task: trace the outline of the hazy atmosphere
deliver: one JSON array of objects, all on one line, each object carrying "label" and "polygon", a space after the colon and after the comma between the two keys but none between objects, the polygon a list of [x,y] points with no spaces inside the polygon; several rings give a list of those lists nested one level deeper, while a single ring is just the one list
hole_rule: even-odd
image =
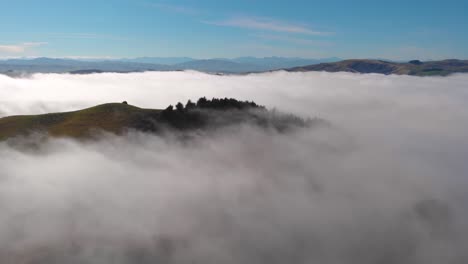
[{"label": "hazy atmosphere", "polygon": [[317,0],[119,0],[97,1],[30,0],[0,1],[0,264],[425,264],[468,264],[468,21],[468,1],[406,0],[381,1]]},{"label": "hazy atmosphere", "polygon": [[468,215],[466,185],[468,144],[465,139],[468,132],[467,74],[448,77],[422,77],[367,75],[344,73],[293,73],[279,72],[238,76],[219,76],[193,72],[171,72],[165,73],[101,74],[78,76],[63,74],[39,74],[23,79],[0,77],[1,116],[75,110],[106,102],[126,100],[135,106],[159,108],[202,96],[213,97],[225,96],[251,100],[302,116],[325,118],[331,126],[302,129],[285,135],[247,125],[232,126],[208,135],[200,134],[183,143],[170,135],[160,136],[131,131],[127,136],[104,135],[96,142],[61,139],[45,139],[29,147],[34,137],[0,143],[0,209],[0,256],[4,259],[45,258],[51,254],[57,263],[152,263],[159,260],[168,263],[420,263],[463,263],[468,260],[466,235]]}]

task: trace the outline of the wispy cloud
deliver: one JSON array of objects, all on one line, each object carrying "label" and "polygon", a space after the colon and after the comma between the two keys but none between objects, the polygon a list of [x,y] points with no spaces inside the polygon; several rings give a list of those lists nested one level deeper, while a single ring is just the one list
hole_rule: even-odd
[{"label": "wispy cloud", "polygon": [[12,53],[17,54],[26,52],[29,49],[35,47],[42,46],[48,44],[45,42],[24,42],[26,43],[22,43],[10,45],[0,45],[0,52],[5,53]]},{"label": "wispy cloud", "polygon": [[269,18],[249,17],[235,17],[226,20],[214,22],[206,22],[204,23],[220,26],[226,26],[257,30],[262,30],[279,32],[288,33],[303,34],[308,35],[328,35],[332,32],[324,32],[315,30],[306,25],[290,23]]}]

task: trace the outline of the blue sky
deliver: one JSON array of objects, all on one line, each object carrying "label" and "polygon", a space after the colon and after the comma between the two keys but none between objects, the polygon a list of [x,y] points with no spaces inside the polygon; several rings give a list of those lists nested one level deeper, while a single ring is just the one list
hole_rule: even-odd
[{"label": "blue sky", "polygon": [[27,57],[44,56],[55,57],[110,58],[152,56],[166,57],[177,56],[188,56],[198,58],[209,58],[247,56],[279,56],[317,58],[328,57],[355,58],[423,59],[461,58],[468,59],[468,0],[425,1],[413,0],[400,1],[360,0],[336,1],[292,0],[288,1],[238,0],[233,1],[197,0],[163,1],[151,0],[110,0],[106,1],[86,0],[49,0],[45,1],[23,0],[8,1],[0,0],[0,57]]}]

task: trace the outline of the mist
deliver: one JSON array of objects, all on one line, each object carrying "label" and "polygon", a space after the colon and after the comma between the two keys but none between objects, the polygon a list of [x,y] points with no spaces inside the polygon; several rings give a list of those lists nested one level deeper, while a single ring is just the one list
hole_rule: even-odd
[{"label": "mist", "polygon": [[104,134],[99,140],[83,142],[69,139],[43,138],[30,146],[40,135],[0,143],[0,259],[5,263],[283,263],[386,263],[413,264],[466,263],[468,259],[468,197],[466,193],[468,166],[466,159],[468,155],[468,75],[455,75],[448,77],[418,77],[370,74],[332,73],[294,73],[278,72],[237,76],[222,76],[191,72],[147,72],[149,73],[72,75],[64,74],[36,74],[27,78],[12,78],[0,75],[0,116],[76,110],[102,103],[127,101],[135,106],[162,109],[179,101],[195,100],[200,97],[233,97],[240,100],[252,100],[259,104],[304,117],[317,117],[327,120],[332,126],[307,128],[287,133],[266,130],[247,124],[228,127],[212,133],[193,135],[189,141],[181,141],[171,134],[159,135],[131,132],[123,136]]}]

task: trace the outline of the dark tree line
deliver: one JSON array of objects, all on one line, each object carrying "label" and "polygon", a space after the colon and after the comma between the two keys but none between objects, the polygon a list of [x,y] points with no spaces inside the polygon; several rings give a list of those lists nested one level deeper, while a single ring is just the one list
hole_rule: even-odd
[{"label": "dark tree line", "polygon": [[210,100],[205,97],[201,97],[195,104],[189,99],[185,106],[180,102],[176,104],[175,108],[171,105],[162,112],[168,113],[172,111],[180,111],[178,112],[188,111],[196,109],[202,109],[225,110],[236,109],[240,110],[252,108],[260,108],[264,109],[266,107],[258,105],[252,101],[241,101],[231,98],[214,98]]},{"label": "dark tree line", "polygon": [[273,128],[279,131],[283,131],[291,128],[308,126],[310,122],[294,115],[281,113],[274,110],[270,111],[263,106],[257,104],[251,101],[241,101],[231,98],[214,98],[210,100],[203,96],[195,103],[189,100],[185,105],[179,102],[175,106],[171,105],[156,115],[139,122],[137,125],[141,130],[148,131],[156,131],[162,128],[174,128],[180,130],[185,130],[207,128],[214,128],[227,126],[235,124],[248,123],[267,128]]},{"label": "dark tree line", "polygon": [[204,96],[197,101],[196,106],[197,107],[201,108],[218,109],[237,109],[258,108],[264,108],[264,106],[257,105],[255,102],[251,101],[239,101],[235,99],[231,98],[221,98],[223,99],[214,98],[211,100],[207,100]]},{"label": "dark tree line", "polygon": [[[161,112],[160,120],[176,128],[181,129],[199,128],[208,124],[213,117],[206,110],[214,110],[218,112],[218,115],[223,115],[220,113],[232,110],[242,111],[250,109],[265,109],[265,107],[257,105],[256,103],[247,101],[241,101],[231,98],[214,98],[210,100],[205,97],[202,97],[195,103],[190,100],[184,105],[180,102],[175,105],[175,108],[171,105]],[[223,119],[229,119],[226,115]]]}]

